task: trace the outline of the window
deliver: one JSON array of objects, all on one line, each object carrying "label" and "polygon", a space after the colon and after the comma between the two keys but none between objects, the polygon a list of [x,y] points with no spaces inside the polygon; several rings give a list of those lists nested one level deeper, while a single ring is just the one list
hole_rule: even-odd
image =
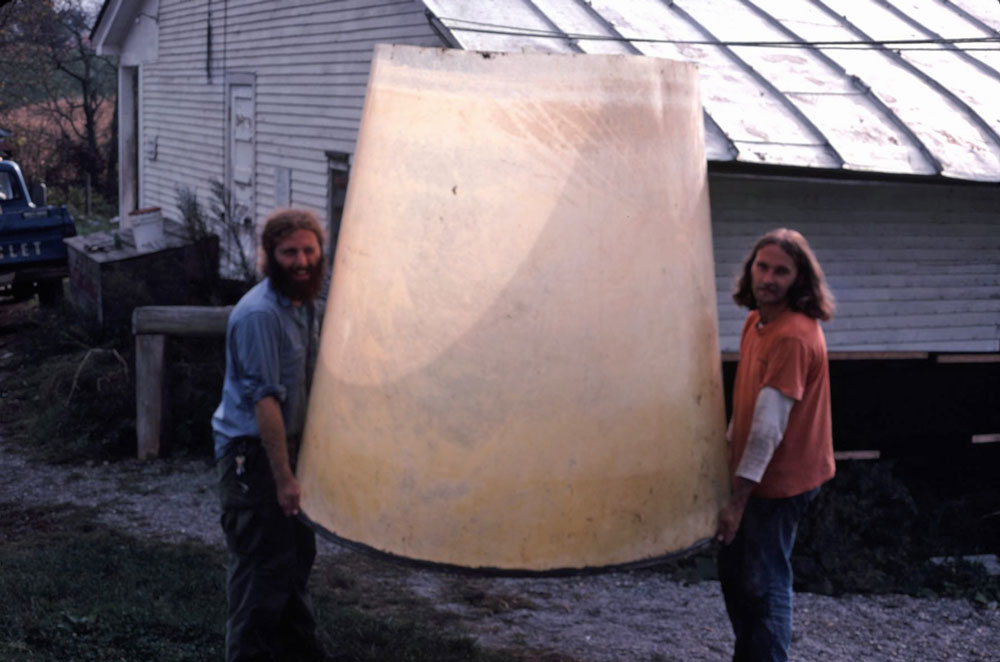
[{"label": "window", "polygon": [[328,166],[328,204],[327,215],[329,239],[329,259],[331,265],[334,258],[336,246],[345,204],[350,172],[350,154],[345,152],[326,151]]},{"label": "window", "polygon": [[10,173],[6,172],[0,172],[0,201],[8,201],[22,198],[20,187],[14,180]]}]

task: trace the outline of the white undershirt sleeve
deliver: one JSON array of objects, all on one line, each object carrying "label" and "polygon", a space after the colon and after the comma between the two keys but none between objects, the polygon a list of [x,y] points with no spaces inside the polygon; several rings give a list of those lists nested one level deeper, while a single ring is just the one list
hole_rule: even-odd
[{"label": "white undershirt sleeve", "polygon": [[735,474],[759,484],[774,453],[784,436],[790,411],[796,401],[771,387],[764,387],[759,394],[755,404],[754,413],[747,444]]}]

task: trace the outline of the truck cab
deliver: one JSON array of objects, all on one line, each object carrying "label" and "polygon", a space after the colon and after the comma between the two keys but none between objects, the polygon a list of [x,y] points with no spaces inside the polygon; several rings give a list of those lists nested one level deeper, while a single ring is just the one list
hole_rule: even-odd
[{"label": "truck cab", "polygon": [[12,297],[16,300],[28,298],[37,292],[42,303],[51,303],[62,295],[62,280],[68,273],[68,252],[63,239],[76,234],[75,224],[65,206],[36,205],[31,198],[19,166],[13,161],[0,159],[0,296]]},{"label": "truck cab", "polygon": [[20,207],[35,207],[31,201],[16,163],[0,160],[0,207],[6,207],[12,211]]}]

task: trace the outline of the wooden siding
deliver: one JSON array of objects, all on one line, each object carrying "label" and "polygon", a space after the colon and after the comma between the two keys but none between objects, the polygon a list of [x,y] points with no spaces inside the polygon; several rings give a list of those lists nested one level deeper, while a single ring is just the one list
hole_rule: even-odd
[{"label": "wooden siding", "polygon": [[936,183],[859,181],[769,177],[712,173],[710,180],[720,324],[720,345],[724,351],[738,351],[739,336],[746,313],[732,302],[731,291],[743,260],[760,234],[777,227],[795,228],[805,234],[825,271],[838,303],[836,317],[824,326],[830,351],[1000,352],[1000,190],[995,186],[955,185]]},{"label": "wooden siding", "polygon": [[[284,0],[233,0],[224,4],[202,0],[161,0],[159,11],[159,54],[156,63],[142,65],[140,148],[142,167],[140,206],[160,205],[168,216],[175,216],[177,187],[191,187],[206,206],[210,201],[209,181],[225,177],[225,73],[253,73],[255,84],[255,218],[262,219],[274,206],[276,168],[290,169],[290,203],[325,211],[327,203],[326,150],[353,153],[374,43],[382,42],[440,46],[442,42],[427,23],[421,4],[412,0]],[[732,280],[753,240],[770,228],[784,226],[799,228],[813,244],[840,304],[836,318],[825,327],[831,351],[925,351],[1000,352],[1000,191],[994,187],[734,175],[715,172],[710,175],[721,342],[722,351],[736,351],[744,312],[730,302]],[[212,29],[211,75],[206,71],[208,23]]]},{"label": "wooden siding", "polygon": [[[374,45],[387,42],[441,47],[442,42],[428,24],[420,4],[411,0],[283,0],[232,0],[223,4],[201,0],[161,0],[159,12],[159,53],[156,63],[143,65],[141,146],[142,174],[141,204],[161,206],[167,215],[175,218],[177,187],[191,188],[206,207],[211,200],[209,181],[225,178],[225,100],[224,77],[227,72],[254,74],[255,91],[255,219],[263,219],[275,206],[275,168],[288,168],[291,172],[290,200],[293,205],[313,208],[324,215],[327,207],[327,150],[353,153]],[[206,70],[209,21],[212,29],[211,77]]]}]

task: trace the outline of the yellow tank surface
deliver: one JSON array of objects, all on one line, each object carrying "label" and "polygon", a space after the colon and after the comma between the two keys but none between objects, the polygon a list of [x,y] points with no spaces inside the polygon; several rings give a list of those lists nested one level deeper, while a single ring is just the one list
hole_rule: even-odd
[{"label": "yellow tank surface", "polygon": [[539,571],[624,564],[683,550],[711,536],[727,492],[724,413],[702,119],[695,66],[659,59],[628,56],[497,54],[379,45],[375,53],[340,237],[299,466],[305,514],[335,536],[411,559],[476,568]]}]

